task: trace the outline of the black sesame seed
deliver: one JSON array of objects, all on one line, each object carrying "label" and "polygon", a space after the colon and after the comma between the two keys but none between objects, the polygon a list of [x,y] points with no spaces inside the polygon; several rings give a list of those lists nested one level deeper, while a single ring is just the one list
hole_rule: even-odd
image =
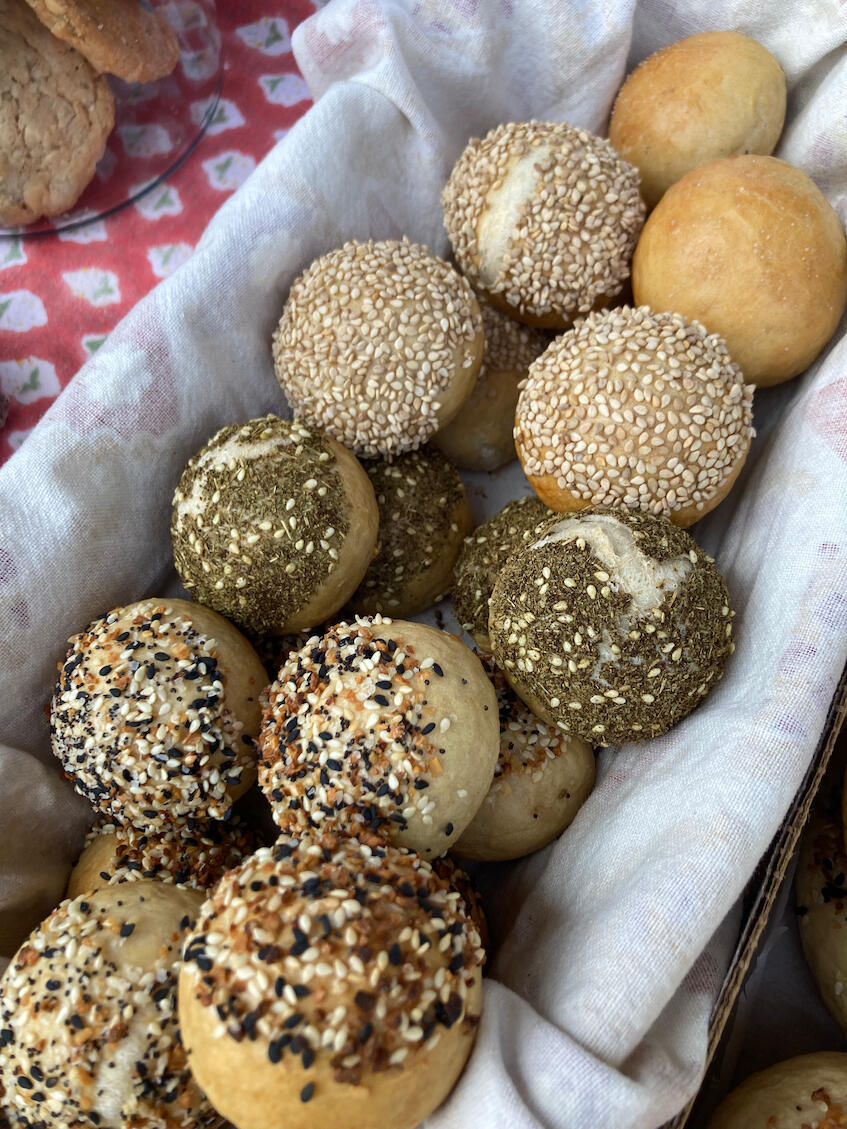
[{"label": "black sesame seed", "polygon": [[421,731],[423,735],[427,735],[432,732],[435,728],[435,723],[431,722],[424,727]]},{"label": "black sesame seed", "polygon": [[303,1087],[300,1093],[300,1100],[305,1103],[311,1100],[314,1094],[314,1090],[315,1088],[314,1083],[310,1082]]},{"label": "black sesame seed", "polygon": [[392,965],[397,966],[401,965],[403,961],[402,951],[396,942],[391,945],[388,954],[389,960]]},{"label": "black sesame seed", "polygon": [[124,938],[128,937],[134,932],[135,928],[135,923],[124,923],[120,929],[120,936]]}]

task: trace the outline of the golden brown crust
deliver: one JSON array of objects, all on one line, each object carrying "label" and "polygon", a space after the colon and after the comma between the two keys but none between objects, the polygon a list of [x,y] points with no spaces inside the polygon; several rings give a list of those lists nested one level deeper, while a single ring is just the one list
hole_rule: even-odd
[{"label": "golden brown crust", "polygon": [[[590,499],[579,498],[569,491],[558,486],[555,475],[535,476],[527,474],[527,479],[540,500],[551,509],[561,513],[574,512],[585,509],[593,504]],[[731,490],[743,467],[745,459],[741,459],[722,485],[711,497],[708,509],[698,509],[692,505],[675,509],[667,514],[670,521],[682,528],[687,528],[702,518],[706,513],[715,508],[724,500]],[[520,455],[520,445],[518,451]]]},{"label": "golden brown crust", "polygon": [[650,207],[655,206],[665,191],[690,170],[712,159],[746,153],[770,154],[778,141],[786,112],[786,78],[777,60],[758,42],[735,31],[712,31],[691,36],[665,47],[645,60],[627,78],[616,99],[609,127],[609,139],[616,150],[641,171],[641,194]]},{"label": "golden brown crust", "polygon": [[633,286],[635,301],[658,312],[671,310],[703,323],[709,332],[723,335],[732,359],[741,366],[747,382],[764,386],[782,383],[806,369],[831,338],[847,303],[847,243],[841,221],[820,191],[804,173],[781,160],[766,156],[740,156],[711,161],[687,174],[667,191],[643,228],[633,261]]},{"label": "golden brown crust", "polygon": [[0,0],[0,225],[27,224],[41,217],[60,214],[73,206],[93,176],[114,122],[114,100],[106,79],[97,75],[83,56],[57,39],[41,24],[23,0]]},{"label": "golden brown crust", "polygon": [[98,73],[112,73],[128,82],[147,82],[156,80],[172,72],[179,58],[179,46],[174,30],[161,15],[135,0],[26,0],[41,22],[52,34],[81,53]]}]

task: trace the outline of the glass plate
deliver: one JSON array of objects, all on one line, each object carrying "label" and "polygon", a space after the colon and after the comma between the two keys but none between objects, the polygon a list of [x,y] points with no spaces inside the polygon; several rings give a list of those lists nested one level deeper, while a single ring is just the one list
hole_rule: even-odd
[{"label": "glass plate", "polygon": [[0,228],[0,235],[43,235],[84,225],[112,213],[135,200],[174,171],[192,151],[215,116],[223,81],[223,53],[214,0],[150,0],[150,4],[176,29],[181,56],[173,73],[153,83],[127,83],[110,75],[109,80],[115,99],[115,125],[93,179],[70,212],[17,228]]}]

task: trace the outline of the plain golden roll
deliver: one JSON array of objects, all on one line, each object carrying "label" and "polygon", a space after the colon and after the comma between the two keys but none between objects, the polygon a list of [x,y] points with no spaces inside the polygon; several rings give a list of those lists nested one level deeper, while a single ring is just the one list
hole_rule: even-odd
[{"label": "plain golden roll", "polygon": [[847,1123],[847,1054],[821,1052],[792,1058],[752,1075],[724,1099],[709,1122],[708,1129],[811,1129],[839,1129]]},{"label": "plain golden roll", "polygon": [[822,193],[804,173],[785,162],[769,156],[739,156],[711,161],[687,174],[667,191],[645,225],[633,259],[633,289],[636,305],[647,305],[656,312],[673,311],[702,322],[710,333],[722,334],[733,360],[740,365],[748,382],[764,386],[781,383],[801,373],[812,363],[834,333],[847,302],[847,244],[842,223]]},{"label": "plain golden roll", "polygon": [[694,35],[667,46],[646,59],[628,76],[617,97],[609,125],[609,140],[618,153],[641,171],[641,193],[648,205],[654,206],[669,187],[694,168],[712,159],[750,153],[769,155],[775,148],[783,127],[786,105],[786,79],[780,64],[767,49],[753,39],[735,31],[712,31]]}]

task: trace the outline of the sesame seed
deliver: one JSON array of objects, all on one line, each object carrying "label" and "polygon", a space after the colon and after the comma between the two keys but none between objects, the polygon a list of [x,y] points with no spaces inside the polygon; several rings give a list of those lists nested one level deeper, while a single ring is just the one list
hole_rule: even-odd
[{"label": "sesame seed", "polygon": [[352,241],[318,259],[294,283],[272,343],[276,375],[297,415],[323,429],[360,455],[390,457],[423,444],[438,429],[440,399],[457,380],[472,387],[481,359],[482,327],[480,311],[469,283],[452,268],[422,247],[404,240],[362,243]]}]

